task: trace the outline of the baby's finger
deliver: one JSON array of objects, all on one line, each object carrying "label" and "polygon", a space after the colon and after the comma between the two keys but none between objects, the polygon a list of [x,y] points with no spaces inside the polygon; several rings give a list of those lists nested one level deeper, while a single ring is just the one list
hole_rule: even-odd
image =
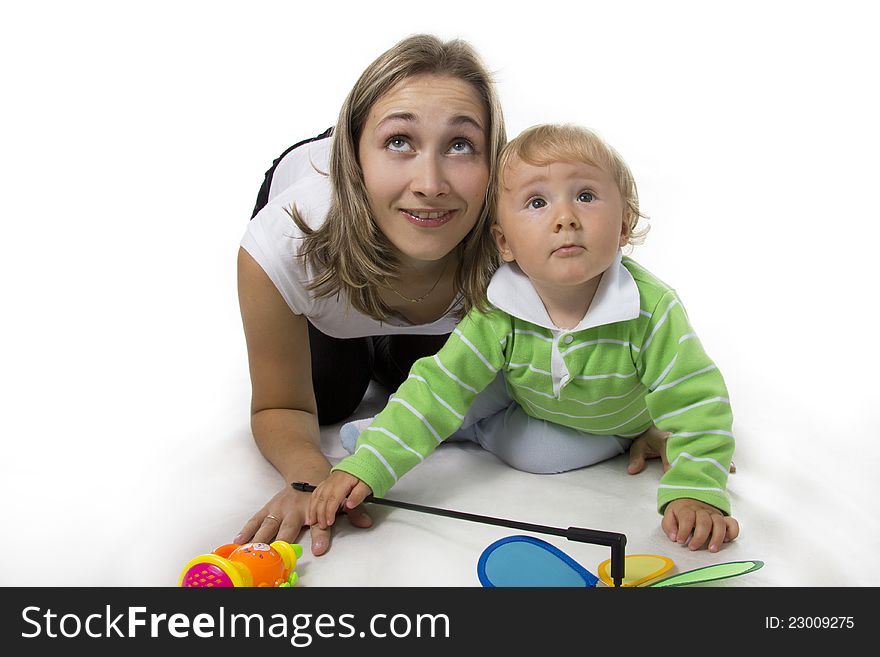
[{"label": "baby's finger", "polygon": [[667,508],[664,513],[661,523],[661,528],[670,540],[674,541],[677,534],[677,520],[671,510]]},{"label": "baby's finger", "polygon": [[646,458],[644,452],[645,450],[641,443],[636,443],[629,449],[629,461],[627,469],[627,472],[632,475],[642,472],[646,466]]},{"label": "baby's finger", "polygon": [[348,494],[348,496],[344,506],[347,509],[351,509],[356,507],[362,503],[366,498],[372,494],[372,490],[368,485],[361,481],[357,483]]},{"label": "baby's finger", "polygon": [[687,547],[692,551],[698,550],[704,546],[709,538],[713,530],[713,524],[712,517],[706,511],[698,511],[695,515],[694,529],[693,534]]},{"label": "baby's finger", "polygon": [[332,527],[335,522],[337,513],[340,505],[332,499],[330,499],[325,502],[323,513],[323,522],[319,524],[323,527],[328,528]]},{"label": "baby's finger", "polygon": [[310,526],[318,526],[319,510],[319,504],[320,500],[314,492],[310,495],[304,520],[304,524]]},{"label": "baby's finger", "polygon": [[713,529],[711,538],[709,543],[708,550],[713,553],[718,551],[725,540],[726,528],[725,518],[722,515],[712,514]]},{"label": "baby's finger", "polygon": [[316,525],[312,525],[310,533],[311,539],[311,551],[314,556],[319,556],[327,552],[330,546],[331,540],[331,530],[327,529],[323,529]]},{"label": "baby's finger", "polygon": [[317,526],[325,530],[328,526],[326,520],[326,510],[329,494],[328,489],[325,484],[321,484],[313,492],[310,499],[307,520],[312,527]]},{"label": "baby's finger", "polygon": [[344,498],[334,491],[330,491],[325,495],[323,510],[323,523],[318,522],[323,527],[331,527],[335,522],[336,516],[344,500]]},{"label": "baby's finger", "polygon": [[685,509],[678,514],[678,528],[676,536],[674,540],[678,543],[683,545],[687,543],[694,529],[696,521],[696,515],[694,511],[690,509]]},{"label": "baby's finger", "polygon": [[318,527],[325,530],[327,526],[325,519],[325,515],[326,497],[318,497],[319,490],[316,490],[313,494],[312,504],[314,509],[313,517],[310,517],[310,525],[313,527]]},{"label": "baby's finger", "polygon": [[323,502],[317,495],[315,491],[310,498],[308,509],[306,514],[305,523],[306,524],[312,527],[318,526],[320,515],[322,512],[321,506]]},{"label": "baby's finger", "polygon": [[731,517],[725,517],[724,520],[726,527],[726,534],[724,542],[730,542],[734,540],[738,537],[740,530],[739,525],[737,520]]}]

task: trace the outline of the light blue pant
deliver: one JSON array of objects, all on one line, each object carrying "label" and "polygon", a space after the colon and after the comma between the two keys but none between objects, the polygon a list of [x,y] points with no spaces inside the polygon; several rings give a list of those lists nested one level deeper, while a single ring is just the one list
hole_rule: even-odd
[{"label": "light blue pant", "polygon": [[495,380],[476,397],[460,429],[448,441],[470,441],[478,444],[515,469],[540,474],[558,473],[582,468],[623,454],[629,447],[633,440],[609,436],[598,436],[529,416],[509,395],[503,374],[499,373]]},{"label": "light blue pant", "polygon": [[[460,429],[446,441],[473,441],[515,469],[540,474],[558,473],[582,468],[622,454],[629,448],[633,440],[609,436],[597,436],[529,416],[509,395],[502,373],[476,397]],[[343,446],[353,453],[359,431],[350,422],[339,431]]]}]

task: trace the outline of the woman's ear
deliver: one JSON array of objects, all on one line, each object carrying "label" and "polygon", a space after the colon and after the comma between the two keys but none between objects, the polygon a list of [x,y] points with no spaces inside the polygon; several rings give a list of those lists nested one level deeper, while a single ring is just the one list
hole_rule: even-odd
[{"label": "woman's ear", "polygon": [[511,262],[515,260],[502,229],[498,223],[494,223],[490,229],[494,238],[500,255],[503,261],[507,262]]}]

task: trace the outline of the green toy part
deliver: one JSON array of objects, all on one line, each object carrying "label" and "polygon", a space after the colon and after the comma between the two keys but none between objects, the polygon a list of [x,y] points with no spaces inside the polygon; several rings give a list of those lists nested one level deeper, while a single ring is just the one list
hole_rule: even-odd
[{"label": "green toy part", "polygon": [[764,562],[755,560],[730,562],[712,565],[682,573],[676,574],[658,581],[648,584],[647,587],[670,587],[695,584],[729,578],[753,572],[763,567]]}]

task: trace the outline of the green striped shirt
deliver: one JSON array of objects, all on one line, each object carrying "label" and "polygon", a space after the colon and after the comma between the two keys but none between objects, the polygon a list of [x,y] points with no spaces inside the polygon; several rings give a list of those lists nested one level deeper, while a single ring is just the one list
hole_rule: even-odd
[{"label": "green striped shirt", "polygon": [[503,370],[510,396],[531,416],[596,435],[638,436],[653,423],[672,434],[667,443],[667,454],[672,467],[661,478],[658,494],[658,510],[676,498],[694,498],[730,514],[726,484],[734,447],[731,406],[721,373],[704,351],[675,292],[629,257],[619,263],[627,285],[634,281],[638,308],[632,308],[632,318],[569,331],[529,322],[497,308],[487,313],[472,311],[459,324],[438,354],[418,360],[385,408],[359,438],[357,450],[334,467],[365,481],[377,496],[384,496],[394,483],[459,428],[475,396]]}]

